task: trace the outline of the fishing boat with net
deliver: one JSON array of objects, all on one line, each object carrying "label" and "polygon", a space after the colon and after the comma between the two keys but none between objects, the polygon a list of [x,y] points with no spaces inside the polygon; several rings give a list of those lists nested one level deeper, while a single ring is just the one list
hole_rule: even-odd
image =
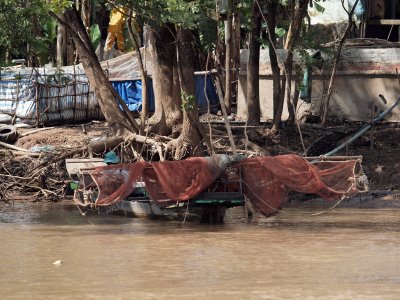
[{"label": "fishing boat with net", "polygon": [[193,157],[180,161],[136,162],[85,168],[80,168],[77,174],[79,178],[79,186],[75,189],[74,200],[81,210],[122,211],[129,215],[136,216],[185,218],[189,215],[196,215],[203,221],[221,222],[227,208],[249,204],[266,217],[276,214],[287,201],[290,191],[307,194],[315,194],[329,201],[338,200],[367,190],[366,178],[362,170],[360,157],[322,158],[306,158],[291,154],[275,156],[253,157],[218,155],[207,157]]}]

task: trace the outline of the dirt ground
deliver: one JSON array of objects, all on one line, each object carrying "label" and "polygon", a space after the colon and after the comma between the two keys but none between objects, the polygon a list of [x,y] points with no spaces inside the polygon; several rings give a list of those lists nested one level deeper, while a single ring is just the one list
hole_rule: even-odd
[{"label": "dirt ground", "polygon": [[[247,135],[250,141],[256,144],[273,155],[292,153],[302,155],[305,147],[308,156],[317,156],[327,153],[350,138],[365,124],[345,122],[335,122],[324,128],[316,124],[305,123],[300,126],[304,144],[303,148],[297,128],[284,128],[278,134],[272,135],[269,130],[270,124],[254,127],[246,127],[246,135],[244,123],[232,122],[232,129],[238,149],[244,149],[243,138]],[[340,151],[335,155],[343,155],[362,156],[364,172],[368,176],[371,190],[400,190],[400,124],[389,123],[376,125],[373,131],[373,146],[371,150],[371,135],[369,131],[344,150]],[[92,122],[85,125],[67,126],[60,126],[36,132],[34,128],[18,130],[21,135],[15,145],[24,149],[39,150],[47,149],[48,151],[57,150],[70,150],[94,141],[106,133],[108,128],[106,123],[100,122]],[[222,153],[230,147],[227,136],[220,135],[212,138],[219,147],[218,152]],[[214,121],[211,126],[221,132],[226,132],[224,123]]]}]

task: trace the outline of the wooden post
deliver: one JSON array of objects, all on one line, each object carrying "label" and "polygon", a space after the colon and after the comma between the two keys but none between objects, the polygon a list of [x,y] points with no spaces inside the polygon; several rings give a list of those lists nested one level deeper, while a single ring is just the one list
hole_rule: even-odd
[{"label": "wooden post", "polygon": [[88,94],[86,104],[86,115],[85,120],[88,120],[89,118],[89,91]]},{"label": "wooden post", "polygon": [[57,98],[58,108],[58,112],[60,116],[60,119],[64,118],[62,114],[62,108],[61,110],[62,102],[62,97],[61,93],[62,85],[59,81],[58,79],[57,86]]},{"label": "wooden post", "polygon": [[15,111],[11,124],[14,125],[16,121],[17,113],[18,104],[19,100],[19,78],[20,74],[18,74],[16,90],[16,100]]},{"label": "wooden post", "polygon": [[46,105],[42,113],[40,114],[43,114],[47,112],[49,108],[49,96],[47,83],[46,70],[44,65],[43,68],[43,76],[44,82],[43,86],[45,91],[46,91],[46,96],[42,96],[42,99],[46,99],[45,102]]},{"label": "wooden post", "polygon": [[232,83],[233,79],[232,72],[233,41],[232,37],[233,5],[233,0],[228,0],[227,3],[228,7],[227,8],[227,19],[225,23],[225,42],[226,46],[225,69],[226,73],[225,82],[225,95],[224,102],[225,110],[227,114],[231,114],[232,94]]},{"label": "wooden post", "polygon": [[35,80],[35,93],[36,111],[36,127],[39,127],[40,120],[39,97],[39,84],[37,79],[38,77],[38,75],[36,73]]},{"label": "wooden post", "polygon": [[75,65],[73,65],[73,75],[74,81],[73,79],[74,89],[74,96],[73,113],[73,123],[75,123],[76,119],[76,110],[77,94],[77,86],[76,88],[77,83],[76,78],[76,74]]}]

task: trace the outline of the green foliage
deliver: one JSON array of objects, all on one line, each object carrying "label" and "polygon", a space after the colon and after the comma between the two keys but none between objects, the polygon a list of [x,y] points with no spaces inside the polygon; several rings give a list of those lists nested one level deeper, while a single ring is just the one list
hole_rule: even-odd
[{"label": "green foliage", "polygon": [[42,63],[46,63],[48,61],[54,61],[55,51],[57,39],[57,21],[54,19],[49,19],[43,26],[42,31],[42,35],[37,37],[33,43],[31,44],[32,48],[32,52],[34,52],[39,58]]},{"label": "green foliage", "polygon": [[[286,35],[288,29],[284,27],[276,27],[275,30],[275,34],[277,38],[280,38]],[[267,35],[266,35],[262,38],[260,38],[260,44],[262,48],[263,49],[264,49],[268,48],[270,43]],[[267,29],[267,24],[265,23],[262,24],[262,29],[265,30]]]},{"label": "green foliage", "polygon": [[181,107],[183,111],[188,112],[193,110],[195,106],[195,96],[193,95],[189,95],[183,90],[181,90],[181,95],[182,103]]},{"label": "green foliage", "polygon": [[177,0],[155,0],[151,1],[120,1],[119,3],[128,7],[132,5],[132,9],[148,24],[153,27],[163,26],[163,25],[168,23],[175,24],[184,28],[194,28],[198,23],[200,10],[199,8],[200,0],[191,1]]},{"label": "green foliage", "polygon": [[277,37],[283,37],[286,33],[286,32],[285,28],[277,27],[275,29],[275,33]]},{"label": "green foliage", "polygon": [[296,49],[301,55],[304,66],[312,65],[316,62],[312,59],[314,58],[309,58],[307,52],[308,49],[312,49],[319,50],[324,56],[328,57],[332,56],[334,52],[330,49],[325,47],[321,47],[321,45],[330,41],[328,34],[321,35],[321,31],[323,27],[311,27],[307,30],[303,30],[301,35],[296,45]]},{"label": "green foliage", "polygon": [[199,35],[200,41],[202,48],[205,52],[214,50],[216,46],[217,36],[217,21],[211,18],[204,15],[204,17],[199,20]]},{"label": "green foliage", "polygon": [[[30,0],[29,2],[22,0],[2,0],[0,3],[0,48],[9,51],[10,55],[16,57],[24,57],[28,56],[27,45],[34,45],[38,44],[37,38],[33,32],[41,32],[43,24],[50,20],[50,16],[48,14],[48,8],[44,0]],[[0,60],[4,60],[4,57],[0,57]]]},{"label": "green foliage", "polygon": [[[74,5],[75,1],[69,0],[20,0],[0,0],[0,53],[0,63],[4,60],[6,52],[10,53],[11,57],[24,57],[28,59],[32,56],[38,57],[43,64],[50,58],[52,60],[55,54],[56,30],[57,23],[50,17],[49,12],[59,14]],[[204,51],[212,51],[216,46],[217,22],[212,18],[215,14],[215,0],[209,0],[140,0],[136,1],[116,0],[114,5],[122,5],[131,8],[140,18],[141,22],[148,24],[153,27],[162,26],[166,24],[174,24],[183,28],[198,29],[200,42]],[[94,47],[98,46],[101,37],[99,27],[95,24],[90,31],[90,38]],[[105,0],[92,0],[93,6],[104,4]]]},{"label": "green foliage", "polygon": [[320,2],[320,0],[313,0],[312,3],[312,4],[318,12],[323,13],[325,10],[325,8],[317,2]]},{"label": "green foliage", "polygon": [[[32,0],[28,1],[20,0],[0,0],[0,50],[2,54],[0,57],[0,63],[4,64],[5,57],[5,53],[8,52],[11,58],[24,58],[29,59],[30,56],[42,56],[47,57],[50,51],[49,47],[48,38],[52,39],[56,36],[55,28],[56,24],[52,22],[48,12],[48,6],[46,1],[42,0]],[[46,55],[42,54],[47,51]],[[51,33],[51,38],[48,34]]]},{"label": "green foliage", "polygon": [[5,56],[4,54],[7,50],[12,57],[23,57],[27,59],[31,57],[38,57],[43,64],[50,58],[54,57],[55,46],[57,35],[57,22],[49,16],[49,11],[59,13],[74,4],[74,1],[68,0],[0,0],[0,50],[3,55],[0,55],[0,63],[4,62]]},{"label": "green foliage", "polygon": [[18,75],[17,73],[14,77],[14,79],[18,81],[21,80],[22,80],[23,76],[22,78],[22,74],[21,76],[19,72]]},{"label": "green foliage", "polygon": [[90,28],[90,39],[94,49],[96,49],[98,46],[100,42],[101,38],[101,33],[98,24],[93,24]]},{"label": "green foliage", "polygon": [[74,5],[74,1],[68,0],[49,0],[48,2],[48,6],[49,10],[57,14],[62,13],[66,9],[71,7]]},{"label": "green foliage", "polygon": [[47,40],[51,43],[55,40],[57,39],[57,22],[55,19],[51,19],[45,23],[43,27],[43,32]]},{"label": "green foliage", "polygon": [[251,18],[252,14],[251,5],[252,1],[250,0],[244,0],[246,1],[242,1],[238,4],[237,8],[239,12],[240,18],[240,24],[241,28],[247,31],[250,31],[251,29]]},{"label": "green foliage", "polygon": [[217,36],[217,22],[212,18],[215,14],[215,1],[211,0],[195,0],[191,1],[181,0],[155,0],[151,1],[139,1],[129,2],[136,14],[139,15],[143,22],[148,24],[154,28],[161,27],[167,24],[174,24],[186,29],[198,29],[201,46],[204,51],[210,51],[215,48]]},{"label": "green foliage", "polygon": [[55,73],[51,75],[47,76],[46,81],[47,83],[60,84],[67,84],[72,81],[71,80],[66,74],[65,76],[65,71],[60,67],[62,66],[57,65],[57,68]]}]

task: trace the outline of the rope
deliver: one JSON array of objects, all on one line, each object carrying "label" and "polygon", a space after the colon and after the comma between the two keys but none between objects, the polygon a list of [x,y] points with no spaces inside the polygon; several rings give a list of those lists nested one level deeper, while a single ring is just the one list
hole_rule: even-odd
[{"label": "rope", "polygon": [[181,226],[183,226],[186,220],[186,218],[188,214],[189,200],[187,200],[187,204],[185,213],[184,218],[181,224]]}]

